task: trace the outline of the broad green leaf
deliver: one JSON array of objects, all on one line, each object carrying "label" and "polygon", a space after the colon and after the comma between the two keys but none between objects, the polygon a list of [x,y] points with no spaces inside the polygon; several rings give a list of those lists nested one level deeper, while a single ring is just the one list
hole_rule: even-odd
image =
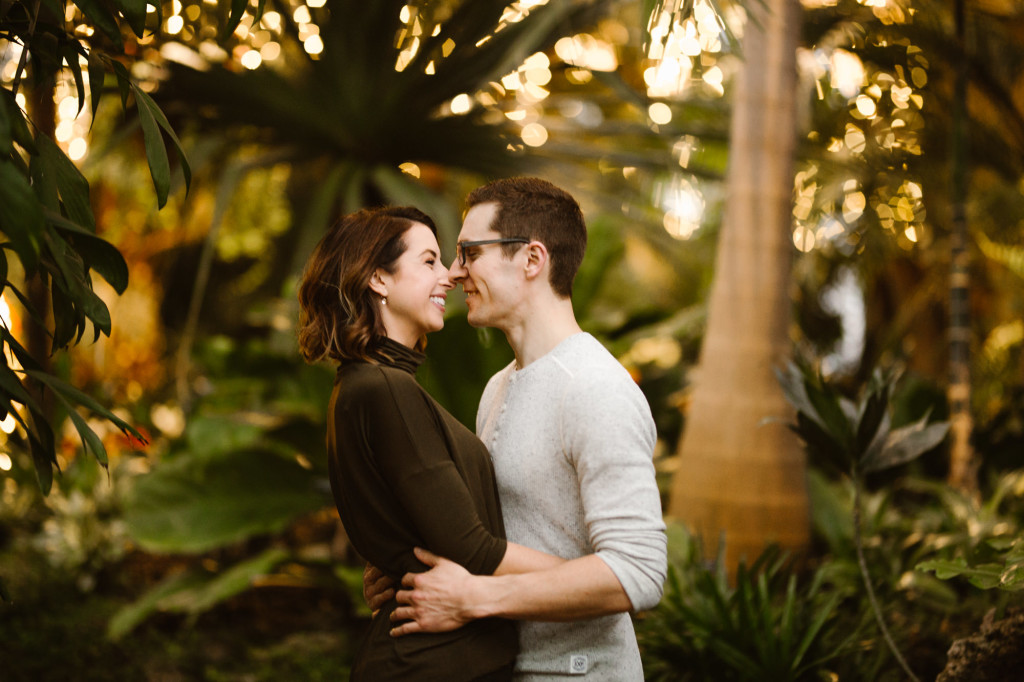
[{"label": "broad green leaf", "polygon": [[137,479],[125,504],[125,521],[132,538],[149,551],[168,552],[200,552],[243,540],[254,535],[279,531],[300,515],[322,508],[330,499],[318,490],[315,476],[294,461],[266,451],[244,450],[226,456],[199,462],[195,458],[183,455],[163,462],[148,474]]},{"label": "broad green leaf", "polygon": [[88,181],[54,141],[45,135],[39,135],[36,140],[39,151],[39,159],[46,164],[46,173],[56,182],[56,187],[67,214],[71,220],[93,231],[95,230],[95,219],[92,209],[89,196],[90,191]]},{"label": "broad green leaf", "polygon": [[0,212],[0,231],[7,236],[26,270],[31,272],[36,269],[41,247],[41,234],[45,228],[42,208],[32,188],[26,179],[7,158],[1,158],[0,163],[0,204],[3,208]]},{"label": "broad green leaf", "polygon": [[921,571],[934,571],[937,577],[944,580],[955,577],[965,577],[975,586],[985,589],[991,589],[1000,585],[1004,568],[997,564],[985,564],[977,566],[969,566],[963,558],[952,560],[930,560],[919,563],[915,568]]},{"label": "broad green leaf", "polygon": [[266,432],[264,428],[240,418],[236,415],[224,416],[197,416],[189,420],[185,433],[188,451],[191,456],[207,458],[256,447],[265,436]]}]

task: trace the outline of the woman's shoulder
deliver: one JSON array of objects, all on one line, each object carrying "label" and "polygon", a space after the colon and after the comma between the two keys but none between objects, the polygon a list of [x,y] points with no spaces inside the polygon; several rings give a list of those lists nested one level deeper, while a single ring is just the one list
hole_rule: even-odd
[{"label": "woman's shoulder", "polygon": [[400,393],[420,393],[422,389],[412,374],[401,369],[379,364],[361,362],[343,366],[339,369],[336,387],[342,393],[367,399]]}]

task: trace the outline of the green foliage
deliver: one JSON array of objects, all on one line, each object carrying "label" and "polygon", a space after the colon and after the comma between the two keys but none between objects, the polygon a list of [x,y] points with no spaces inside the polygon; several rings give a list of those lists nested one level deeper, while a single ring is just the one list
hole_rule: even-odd
[{"label": "green foliage", "polygon": [[911,679],[918,680],[900,652],[889,631],[875,593],[864,554],[861,524],[861,494],[864,476],[869,473],[895,467],[911,461],[941,443],[948,430],[948,423],[927,424],[928,413],[918,421],[896,429],[892,428],[891,397],[897,376],[876,371],[856,402],[850,400],[809,366],[790,363],[785,371],[775,371],[786,398],[796,410],[796,423],[789,426],[804,442],[810,458],[849,476],[853,485],[853,538],[859,566],[871,607],[884,638],[897,661]]},{"label": "green foliage", "polygon": [[970,584],[985,590],[997,589],[1008,592],[1024,592],[1024,543],[1021,539],[1022,526],[1024,526],[1024,509],[1011,507],[1010,501],[1019,500],[1024,487],[1024,471],[1019,470],[1003,475],[998,479],[991,495],[982,503],[951,491],[947,493],[946,507],[956,514],[957,525],[949,536],[956,541],[943,543],[942,558],[930,558],[916,565],[917,570],[934,572],[939,579],[946,580],[957,577],[966,578]]},{"label": "green foliage", "polygon": [[787,681],[827,679],[830,661],[840,656],[852,641],[857,632],[834,632],[839,594],[822,591],[824,573],[820,570],[805,581],[777,548],[770,547],[748,567],[741,562],[733,586],[728,583],[723,561],[709,567],[701,561],[697,541],[676,527],[669,538],[678,557],[671,563],[665,595],[657,608],[638,622],[638,637],[642,647],[646,680]]},{"label": "green foliage", "polygon": [[110,619],[107,629],[107,636],[115,640],[124,636],[155,611],[183,613],[193,617],[208,610],[213,606],[249,588],[255,579],[268,573],[289,558],[289,552],[280,548],[271,548],[257,556],[241,562],[222,572],[214,573],[203,570],[189,570],[169,576],[135,602],[122,608]]},{"label": "green foliage", "polygon": [[811,459],[854,477],[895,467],[911,461],[941,443],[949,429],[946,422],[928,423],[928,413],[913,423],[897,428],[892,428],[891,399],[897,376],[876,371],[857,402],[852,401],[808,366],[789,363],[785,371],[775,370],[787,400],[796,410],[796,423],[789,426],[803,440]]},{"label": "green foliage", "polygon": [[[147,4],[133,0],[124,0],[110,5],[91,1],[75,3],[84,23],[95,29],[95,34],[75,33],[62,4],[18,2],[4,3],[0,18],[0,36],[24,48],[10,85],[0,89],[0,205],[0,230],[7,239],[0,246],[0,291],[16,296],[28,314],[51,338],[51,353],[80,342],[91,323],[95,338],[110,334],[112,322],[107,305],[93,292],[92,273],[99,274],[120,294],[127,287],[128,269],[118,249],[97,235],[87,180],[51,137],[52,121],[35,120],[17,104],[16,95],[25,82],[42,91],[36,95],[42,100],[53,96],[49,91],[62,71],[69,71],[75,83],[80,113],[89,97],[94,116],[104,93],[107,73],[112,73],[121,93],[122,106],[127,113],[131,93],[141,125],[146,154],[160,207],[166,203],[172,175],[164,135],[175,145],[187,187],[192,174],[176,135],[153,99],[132,80],[124,63],[123,23],[140,39],[146,32]],[[29,350],[5,326],[1,331],[4,363],[0,370],[0,415],[13,414],[23,429],[42,491],[49,493],[57,460],[54,431],[55,415],[46,405],[45,393],[55,396],[79,433],[84,447],[105,467],[107,455],[103,443],[77,410],[81,406],[117,425],[125,434],[142,441],[141,433],[94,400],[52,375],[36,347]],[[11,256],[16,256],[26,281],[20,285],[11,278]],[[31,294],[27,284],[36,279],[48,293],[47,301]],[[239,23],[244,2],[225,27],[229,33]],[[85,59],[89,78],[86,82],[80,57]],[[156,27],[159,31],[160,6],[157,2]],[[53,322],[47,326],[48,306]]]},{"label": "green foliage", "polygon": [[257,534],[278,532],[300,515],[321,508],[330,501],[316,486],[316,478],[296,462],[273,452],[256,449],[233,450],[207,461],[184,455],[164,462],[150,474],[136,480],[125,503],[125,523],[130,534],[145,550],[157,552],[200,552],[235,543]]}]

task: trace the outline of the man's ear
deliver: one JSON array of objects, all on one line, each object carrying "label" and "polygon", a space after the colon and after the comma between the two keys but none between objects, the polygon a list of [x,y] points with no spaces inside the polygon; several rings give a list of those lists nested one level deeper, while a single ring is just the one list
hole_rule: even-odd
[{"label": "man's ear", "polygon": [[369,288],[375,293],[382,297],[387,297],[387,286],[384,280],[386,273],[382,273],[378,267],[371,276],[369,284]]},{"label": "man's ear", "polygon": [[549,254],[545,245],[538,241],[532,241],[526,247],[527,260],[525,266],[526,274],[528,278],[539,276],[544,270],[549,261]]}]

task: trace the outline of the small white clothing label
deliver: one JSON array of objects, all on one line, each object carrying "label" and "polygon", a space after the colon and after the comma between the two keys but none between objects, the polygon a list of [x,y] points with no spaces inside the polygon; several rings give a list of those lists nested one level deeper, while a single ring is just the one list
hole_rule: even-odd
[{"label": "small white clothing label", "polygon": [[588,657],[585,655],[577,655],[579,654],[569,656],[569,674],[574,675],[583,675],[587,673],[588,669]]}]

